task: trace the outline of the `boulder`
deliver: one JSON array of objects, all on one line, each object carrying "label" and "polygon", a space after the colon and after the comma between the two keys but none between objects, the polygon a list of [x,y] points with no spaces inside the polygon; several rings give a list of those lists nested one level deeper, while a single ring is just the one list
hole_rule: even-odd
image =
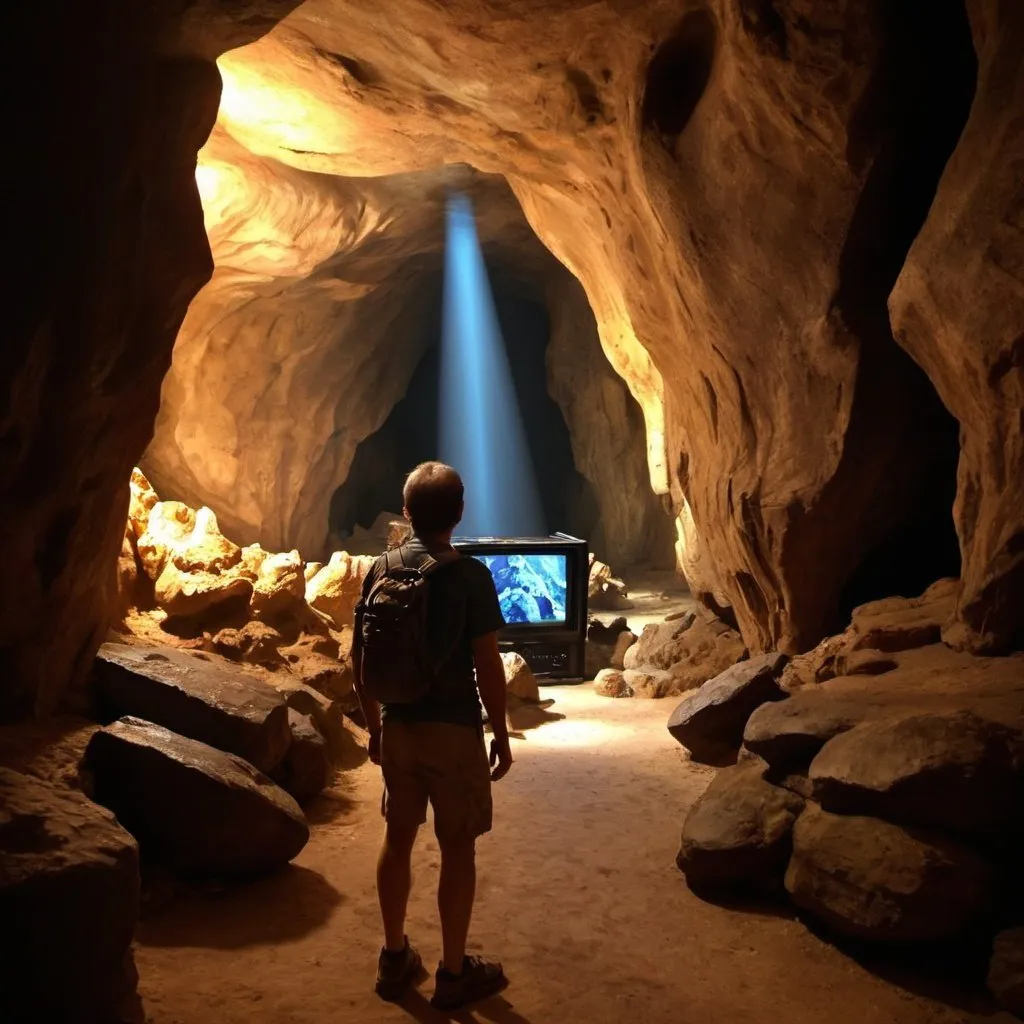
[{"label": "boulder", "polygon": [[743,656],[745,649],[741,636],[709,612],[703,609],[696,613],[688,611],[680,618],[668,622],[646,626],[637,642],[629,646],[622,659],[626,670],[669,671],[673,678],[672,684],[664,687],[664,695],[680,694],[700,686],[735,663]]},{"label": "boulder", "polygon": [[623,672],[613,669],[602,669],[595,678],[595,692],[599,695],[613,698],[628,697],[633,695],[632,689],[625,679]]},{"label": "boulder", "polygon": [[617,635],[610,659],[610,667],[622,671],[625,667],[624,662],[625,654],[637,641],[637,636],[629,630],[624,630]]},{"label": "boulder", "polygon": [[624,656],[624,668],[640,668],[648,665],[665,669],[687,654],[685,649],[675,643],[693,624],[697,617],[692,612],[679,619],[669,622],[648,624],[643,629],[636,643],[631,646]]},{"label": "boulder", "polygon": [[99,649],[94,670],[98,694],[110,717],[133,715],[245,758],[262,771],[270,773],[281,761],[291,740],[285,701],[276,689],[217,656],[198,656],[174,649],[107,643]]},{"label": "boulder", "polygon": [[221,575],[200,571],[182,572],[170,559],[155,583],[155,601],[172,618],[192,619],[209,614],[215,610],[226,613],[245,606],[252,595],[252,583],[242,576]]},{"label": "boulder", "polygon": [[679,694],[677,681],[668,671],[646,668],[644,669],[626,669],[623,673],[623,678],[630,691],[631,695],[639,698],[658,699]]},{"label": "boulder", "polygon": [[728,668],[678,704],[669,719],[668,728],[675,739],[689,750],[693,759],[713,764],[735,762],[737,752],[744,739],[744,728],[751,714],[764,703],[785,698],[776,681],[786,661],[786,655],[773,653],[759,656]]},{"label": "boulder", "polygon": [[318,561],[306,562],[303,568],[303,572],[304,580],[307,582],[313,578],[323,567],[323,563]]},{"label": "boulder", "polygon": [[196,525],[196,512],[182,502],[166,501],[157,503],[150,509],[145,532],[138,539],[138,552],[141,563],[148,576],[154,581],[158,579],[168,561],[170,551],[186,543]]},{"label": "boulder", "polygon": [[588,621],[587,634],[587,640],[597,644],[610,646],[614,645],[620,633],[628,630],[628,624],[625,617],[619,616],[610,623],[606,624],[596,618],[592,618]]},{"label": "boulder", "polygon": [[306,583],[305,598],[310,606],[330,619],[337,629],[352,625],[354,607],[360,596],[363,579],[376,560],[371,556],[352,556],[343,551],[335,551],[327,564]]},{"label": "boulder", "polygon": [[296,801],[244,759],[134,717],[126,717],[94,734],[87,748],[84,767],[93,774],[95,800],[112,810],[138,841],[143,853],[188,876],[250,877],[284,865],[299,853],[309,838],[308,826]]},{"label": "boulder", "polygon": [[[241,559],[241,548],[222,534],[215,513],[204,505],[195,512],[193,530],[179,540],[172,540],[167,544],[169,560],[183,573],[202,573],[219,574],[237,565]],[[151,513],[150,525],[157,513],[158,504]]]},{"label": "boulder", "polygon": [[850,627],[846,631],[847,645],[849,650],[871,649],[888,653],[893,653],[941,642],[941,629],[954,615],[956,602],[957,580],[943,579],[931,585],[917,598],[892,597],[867,603],[853,610]]},{"label": "boulder", "polygon": [[1001,1006],[1019,1018],[1024,1019],[1024,927],[1017,927],[998,933],[993,941],[993,950],[987,977],[987,986]]},{"label": "boulder", "polygon": [[898,826],[870,817],[834,815],[809,802],[793,828],[793,852],[784,882],[794,902],[842,934],[863,939],[892,942],[922,942],[954,938],[982,919],[989,910],[992,891],[992,874],[989,866],[976,852],[943,837],[922,831],[908,832]]},{"label": "boulder", "polygon": [[536,703],[540,701],[539,686],[532,670],[522,656],[515,652],[501,653],[505,676],[507,693],[522,701]]},{"label": "boulder", "polygon": [[6,1022],[55,1021],[82,1024],[123,1019],[135,993],[130,948],[139,906],[138,850],[135,841],[110,811],[91,802],[80,792],[0,767],[0,943],[3,981],[0,985],[0,1019]]},{"label": "boulder", "polygon": [[965,709],[865,722],[829,740],[811,763],[809,773],[815,798],[825,809],[841,813],[870,815],[903,824],[934,828],[974,839],[1024,837],[1024,731],[984,719]]},{"label": "boulder", "polygon": [[836,676],[853,675],[881,675],[894,670],[898,667],[898,663],[895,659],[880,651],[869,648],[863,648],[852,651],[840,653],[835,659],[834,666]]},{"label": "boulder", "polygon": [[259,543],[254,543],[242,548],[240,560],[233,569],[234,573],[244,577],[255,583],[258,578],[261,567],[270,553],[263,549]]},{"label": "boulder", "polygon": [[302,560],[297,550],[268,555],[261,563],[250,602],[251,613],[261,620],[294,613],[304,602],[306,585]]},{"label": "boulder", "polygon": [[344,712],[346,708],[345,702],[336,700],[305,684],[288,677],[274,677],[273,684],[286,701],[289,708],[312,719],[327,744],[327,752],[333,763],[347,764],[363,760],[358,755],[362,749],[351,731],[345,724]]},{"label": "boulder", "polygon": [[331,764],[326,740],[310,715],[304,714],[290,707],[288,711],[288,718],[292,739],[284,759],[275,771],[274,780],[301,804],[315,797],[328,785],[331,775]]},{"label": "boulder", "polygon": [[276,664],[283,661],[279,649],[284,639],[279,632],[268,624],[252,619],[239,628],[226,628],[219,631],[212,637],[212,644],[216,653],[233,660],[242,660],[256,664]]},{"label": "boulder", "polygon": [[704,793],[690,809],[684,821],[677,863],[693,889],[702,889],[782,880],[791,848],[791,833],[794,822],[804,806],[804,800],[792,792],[772,785],[763,778],[764,763],[754,760],[724,768],[718,772]]},{"label": "boulder", "polygon": [[853,727],[863,719],[864,712],[857,702],[831,699],[828,695],[811,690],[790,695],[786,700],[762,704],[750,715],[743,732],[743,744],[774,767],[795,765],[806,767],[825,744],[835,736]]}]

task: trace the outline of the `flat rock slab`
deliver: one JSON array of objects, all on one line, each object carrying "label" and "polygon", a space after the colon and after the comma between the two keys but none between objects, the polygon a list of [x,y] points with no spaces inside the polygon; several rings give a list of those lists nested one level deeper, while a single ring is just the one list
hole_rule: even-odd
[{"label": "flat rock slab", "polygon": [[993,944],[993,952],[987,978],[988,988],[1003,1007],[1016,1016],[1024,1019],[1024,926],[1000,932],[995,938]]},{"label": "flat rock slab", "polygon": [[296,800],[243,759],[148,722],[126,717],[94,734],[86,751],[85,768],[93,773],[96,801],[111,809],[138,841],[142,851],[185,875],[223,878],[252,876],[280,867],[295,857],[308,841],[309,829]]},{"label": "flat rock slab", "polygon": [[1024,729],[1015,730],[967,711],[950,711],[867,722],[828,741],[808,769],[815,800],[827,810],[850,814],[865,814],[907,825],[930,827],[959,834],[968,839],[1008,840],[1024,838]]},{"label": "flat rock slab", "polygon": [[94,670],[101,701],[111,717],[134,716],[163,726],[167,729],[244,758],[261,771],[268,774],[281,762],[291,741],[285,700],[274,687],[255,678],[222,658],[205,655],[201,657],[182,651],[166,648],[106,643],[99,649]]},{"label": "flat rock slab", "polygon": [[675,739],[689,750],[694,760],[712,764],[735,763],[737,752],[744,740],[744,728],[752,713],[765,702],[783,700],[786,696],[776,682],[786,662],[786,656],[781,654],[765,654],[731,666],[678,704],[669,719],[668,729]]},{"label": "flat rock slab", "polygon": [[793,792],[773,786],[762,777],[764,762],[749,760],[720,770],[703,794],[689,811],[684,822],[677,863],[693,889],[714,889],[782,880],[791,848],[791,829],[805,802]]},{"label": "flat rock slab", "polygon": [[125,969],[139,907],[138,849],[134,838],[120,826],[111,812],[87,799],[83,793],[0,767],[0,938],[0,958],[4,980],[0,987],[0,1021],[89,1021],[122,1019],[121,1011],[134,994],[134,978]]},{"label": "flat rock slab", "polygon": [[853,702],[824,699],[822,693],[812,690],[795,692],[787,700],[763,704],[753,711],[746,723],[743,734],[743,744],[774,767],[806,766],[829,740],[861,722],[866,712],[864,708]]},{"label": "flat rock slab", "polygon": [[893,824],[869,817],[832,815],[809,801],[793,828],[793,851],[784,883],[794,902],[842,934],[863,939],[891,942],[927,942],[952,938],[966,931],[989,911],[992,889],[992,869],[977,853],[945,838],[921,831],[909,832]]}]

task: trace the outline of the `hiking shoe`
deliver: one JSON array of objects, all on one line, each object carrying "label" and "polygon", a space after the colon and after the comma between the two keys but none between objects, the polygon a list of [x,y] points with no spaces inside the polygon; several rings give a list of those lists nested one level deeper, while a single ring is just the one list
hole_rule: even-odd
[{"label": "hiking shoe", "polygon": [[391,952],[386,949],[380,950],[375,991],[382,999],[393,1002],[402,999],[408,990],[421,967],[421,957],[406,939],[405,946],[401,951]]},{"label": "hiking shoe", "polygon": [[465,956],[462,973],[455,975],[439,965],[435,978],[435,991],[430,1001],[432,1006],[441,1010],[454,1010],[496,994],[506,987],[507,981],[500,963],[486,960],[476,956]]}]

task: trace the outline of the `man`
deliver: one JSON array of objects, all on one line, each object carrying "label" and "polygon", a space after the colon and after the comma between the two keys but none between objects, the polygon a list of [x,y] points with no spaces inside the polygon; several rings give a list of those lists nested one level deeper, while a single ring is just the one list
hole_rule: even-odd
[{"label": "man", "polygon": [[[475,840],[491,829],[491,782],[502,778],[513,764],[506,722],[505,678],[496,635],[504,622],[489,569],[474,558],[457,558],[450,539],[463,514],[463,483],[454,468],[431,461],[412,470],[403,488],[404,514],[411,524],[414,537],[399,550],[402,563],[413,566],[430,554],[442,564],[430,574],[427,610],[427,642],[437,672],[425,697],[410,703],[377,704],[364,687],[362,626],[366,599],[388,566],[382,555],[367,575],[355,622],[353,662],[356,689],[370,735],[369,754],[381,766],[385,787],[382,805],[386,828],[377,868],[377,886],[385,940],[379,959],[376,990],[384,999],[401,999],[421,968],[421,959],[404,934],[404,926],[411,881],[411,855],[419,826],[425,822],[428,800],[432,807],[441,856],[438,902],[444,954],[437,970],[432,1005],[448,1011],[498,992],[506,984],[501,964],[466,955],[466,942],[475,893]],[[484,744],[480,699],[486,708],[493,733],[489,763]]]}]

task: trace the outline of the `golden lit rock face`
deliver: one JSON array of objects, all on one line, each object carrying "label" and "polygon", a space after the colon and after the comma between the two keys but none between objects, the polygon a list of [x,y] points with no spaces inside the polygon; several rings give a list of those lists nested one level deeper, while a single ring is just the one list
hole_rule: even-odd
[{"label": "golden lit rock face", "polygon": [[[955,428],[927,379],[893,340],[885,303],[967,116],[974,80],[971,28],[953,2],[936,7],[930,43],[898,9],[871,16],[866,2],[714,4],[685,11],[673,4],[451,2],[307,0],[262,39],[220,58],[224,87],[218,125],[196,171],[218,272],[189,312],[165,387],[157,435],[144,463],[158,484],[215,506],[238,538],[323,551],[325,497],[344,477],[357,441],[376,428],[403,391],[418,353],[407,327],[425,308],[404,261],[438,256],[439,167],[459,163],[506,177],[536,235],[580,280],[596,316],[604,351],[643,408],[652,489],[670,496],[678,519],[679,561],[697,590],[732,606],[750,648],[805,649],[834,625],[844,586],[898,529],[921,537],[942,522],[952,494]],[[984,441],[1012,423],[1021,395],[1000,385],[999,413],[965,450],[958,518],[969,588],[979,595],[975,621],[1016,562],[1010,551],[1021,517],[993,504],[996,535],[977,527],[975,492],[993,493],[1000,473],[1020,467],[1013,445],[986,464]],[[978,38],[1012,36],[981,0],[970,4]],[[513,254],[529,242],[506,238],[516,219],[509,215],[482,231]],[[900,337],[931,376],[942,375],[935,357]],[[998,58],[994,44],[981,48],[982,77]],[[992,303],[1013,286],[992,273]],[[1019,70],[1002,73],[992,95],[1002,96]],[[1016,142],[991,150],[1006,167]],[[968,246],[987,268],[981,233]],[[490,178],[470,178],[477,188],[501,191]]]}]

